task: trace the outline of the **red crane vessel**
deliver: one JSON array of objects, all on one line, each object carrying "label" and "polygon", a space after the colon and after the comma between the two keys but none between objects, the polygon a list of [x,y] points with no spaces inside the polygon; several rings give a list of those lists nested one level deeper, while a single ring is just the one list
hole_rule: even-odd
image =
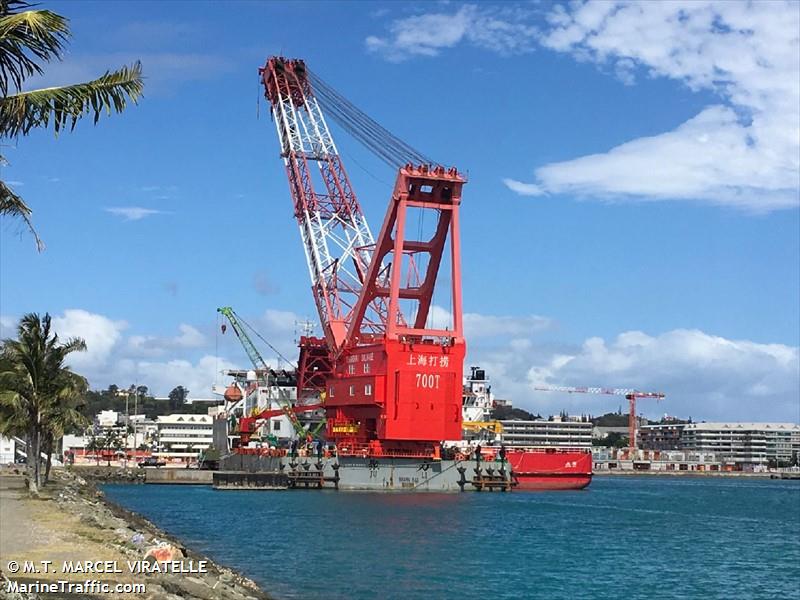
[{"label": "red crane vessel", "polygon": [[[294,487],[300,483],[321,487],[332,480],[337,488],[427,490],[510,490],[527,480],[549,489],[585,487],[591,477],[591,459],[589,454],[587,480],[585,452],[505,450],[484,447],[482,456],[443,456],[443,442],[462,440],[463,365],[466,352],[462,312],[459,214],[465,177],[454,167],[438,166],[390,134],[346,102],[307,68],[302,60],[272,56],[259,71],[278,136],[282,158],[311,281],[311,290],[324,336],[301,336],[298,366],[298,398],[314,397],[323,401],[327,422],[326,440],[335,445],[335,456],[281,458],[280,474]],[[354,133],[360,132],[367,145],[398,171],[381,230],[374,238],[329,130],[318,96],[328,104],[334,116]],[[446,323],[432,323],[433,298],[438,281],[448,281],[450,309]],[[556,484],[549,487],[529,478],[539,475]],[[572,482],[560,476],[570,470],[582,478]],[[232,472],[221,485],[229,488],[236,475]],[[230,471],[247,469],[233,460]],[[250,457],[254,449],[245,448],[240,459]],[[429,224],[423,235],[421,221]]]}]

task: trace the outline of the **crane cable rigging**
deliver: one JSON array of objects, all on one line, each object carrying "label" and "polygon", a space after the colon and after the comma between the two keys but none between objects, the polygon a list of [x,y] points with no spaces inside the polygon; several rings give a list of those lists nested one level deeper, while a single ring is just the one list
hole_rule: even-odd
[{"label": "crane cable rigging", "polygon": [[[382,126],[337,91],[314,72],[307,69],[307,73],[312,86],[314,95],[325,113],[329,115],[348,133],[390,167],[396,169],[408,163],[435,165],[439,163],[396,136]],[[422,239],[424,223],[424,210],[417,214],[419,234],[418,239]],[[428,313],[427,324],[432,326],[432,314]],[[450,302],[452,311],[452,296]],[[419,263],[418,268],[424,266]]]},{"label": "crane cable rigging", "polygon": [[[278,359],[283,361],[292,368],[297,370],[297,364],[285,357],[280,351],[262,336],[257,330],[241,317],[238,313],[234,313],[236,319],[250,330],[250,332],[256,336],[274,352]],[[223,323],[221,330],[224,335],[227,328]],[[234,327],[234,332],[239,336]],[[218,315],[220,312],[218,309]]]},{"label": "crane cable rigging", "polygon": [[435,165],[439,163],[411,146],[387,130],[333,88],[313,72],[308,70],[308,76],[313,88],[313,93],[324,110],[328,114],[346,131],[389,166],[396,169],[408,163]]}]

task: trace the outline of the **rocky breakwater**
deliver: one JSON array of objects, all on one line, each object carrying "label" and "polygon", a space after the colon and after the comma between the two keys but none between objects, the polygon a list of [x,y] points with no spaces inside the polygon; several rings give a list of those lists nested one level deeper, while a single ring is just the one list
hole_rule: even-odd
[{"label": "rocky breakwater", "polygon": [[144,483],[145,479],[145,470],[137,467],[127,468],[111,466],[111,467],[101,465],[97,466],[85,465],[74,466],[69,469],[70,472],[86,480],[100,484],[109,483]]},{"label": "rocky breakwater", "polygon": [[[166,600],[196,599],[209,600],[268,600],[268,596],[253,581],[194,552],[144,518],[109,501],[91,482],[74,472],[60,471],[55,473],[55,483],[48,487],[47,511],[56,527],[48,524],[49,532],[60,537],[60,541],[75,539],[74,549],[61,552],[55,565],[62,573],[50,577],[78,581],[108,578],[108,568],[119,568],[116,580],[145,584],[145,590],[122,594],[103,594],[102,597],[136,598]],[[6,578],[17,579],[12,574],[0,572],[0,578],[3,582],[0,598],[51,598],[51,594],[21,594],[7,593],[5,585]],[[105,570],[104,575],[81,570],[87,562],[95,562],[92,568]],[[63,574],[63,564],[65,560],[79,569],[67,576]],[[110,481],[107,475],[95,478],[100,481]],[[95,597],[92,593],[73,597]],[[23,498],[22,502],[41,502]],[[50,560],[50,554],[41,554]],[[46,576],[36,576],[46,581]],[[31,559],[40,558],[31,554]]]}]

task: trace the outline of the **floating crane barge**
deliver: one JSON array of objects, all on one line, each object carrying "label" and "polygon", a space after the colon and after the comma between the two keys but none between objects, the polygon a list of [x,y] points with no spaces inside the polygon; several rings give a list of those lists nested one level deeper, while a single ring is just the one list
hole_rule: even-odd
[{"label": "floating crane barge", "polygon": [[[259,72],[269,102],[311,280],[311,287],[324,337],[302,336],[298,366],[298,399],[308,398],[313,406],[324,400],[327,443],[336,448],[333,453],[320,451],[316,456],[279,456],[259,448],[241,448],[222,460],[222,472],[214,474],[216,488],[334,487],[338,489],[427,490],[511,490],[518,483],[506,455],[496,448],[468,456],[444,454],[443,440],[461,440],[463,363],[466,352],[462,314],[459,213],[465,177],[454,167],[440,166],[398,139],[353,106],[309,70],[302,60],[271,57]],[[374,238],[344,167],[322,111],[320,99],[343,127],[398,171],[381,232]],[[449,323],[432,325],[430,315],[439,272],[449,284],[450,306]],[[413,237],[418,229],[411,216],[428,224],[429,235]],[[573,464],[575,452],[562,456],[564,464]],[[591,458],[585,483],[591,478]]]}]

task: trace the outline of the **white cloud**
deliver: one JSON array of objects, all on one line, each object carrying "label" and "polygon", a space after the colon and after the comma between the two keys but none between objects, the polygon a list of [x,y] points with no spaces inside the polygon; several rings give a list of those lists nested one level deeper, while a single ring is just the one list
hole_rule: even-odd
[{"label": "white cloud", "polygon": [[544,190],[539,184],[525,183],[509,178],[505,178],[501,181],[511,190],[521,195],[532,196],[540,196],[545,194]]},{"label": "white cloud", "polygon": [[550,319],[536,315],[518,316],[506,316],[484,315],[476,313],[464,313],[464,319],[465,335],[467,339],[473,339],[481,337],[493,337],[500,336],[517,338],[521,336],[528,336],[551,327],[553,323]]},{"label": "white cloud", "polygon": [[536,168],[533,184],[506,179],[507,187],[522,195],[537,195],[544,192],[613,199],[704,201],[759,212],[800,206],[800,36],[800,5],[794,2],[596,2],[556,7],[550,14],[550,28],[540,37],[543,46],[612,68],[627,83],[632,83],[637,69],[652,77],[669,77],[695,90],[713,90],[724,103],[710,106],[672,131],[628,142],[605,152]]},{"label": "white cloud", "polygon": [[132,65],[136,60],[141,61],[143,74],[145,78],[145,94],[149,97],[171,93],[190,82],[213,80],[236,69],[235,65],[229,58],[206,53],[195,53],[176,51],[164,51],[144,52],[139,49],[96,54],[71,54],[62,61],[50,64],[44,75],[32,77],[25,82],[24,89],[28,90],[54,86],[61,86],[94,80],[109,70],[113,70]]},{"label": "white cloud", "polygon": [[0,315],[0,340],[15,337],[16,333],[17,320],[7,315]]},{"label": "white cloud", "polygon": [[604,200],[667,200],[698,201],[737,208],[750,212],[763,212],[800,206],[800,35],[800,3],[789,1],[752,2],[708,1],[640,2],[636,1],[576,2],[552,8],[538,27],[530,24],[542,14],[539,7],[497,9],[483,5],[464,5],[453,12],[433,12],[395,20],[389,26],[389,36],[367,38],[367,48],[395,61],[434,55],[463,43],[505,54],[531,51],[536,44],[593,63],[614,74],[626,85],[634,85],[637,76],[670,78],[695,91],[712,91],[719,99],[671,131],[636,139],[599,153],[535,168],[533,182],[508,177],[502,180],[509,189],[521,195],[565,194]]},{"label": "white cloud", "polygon": [[115,321],[105,316],[80,309],[67,309],[62,316],[53,316],[52,321],[53,329],[62,341],[75,337],[82,338],[86,343],[87,351],[71,353],[67,360],[67,364],[80,372],[84,368],[97,368],[106,364],[109,360],[113,351],[122,338],[122,332],[129,326],[126,322],[121,320]]},{"label": "white cloud", "polygon": [[414,56],[437,56],[442,49],[453,47],[462,42],[502,54],[514,54],[530,51],[533,45],[533,28],[515,19],[517,11],[511,7],[486,9],[480,9],[474,5],[463,5],[454,13],[427,13],[396,20],[389,27],[390,33],[389,37],[370,36],[366,38],[366,45],[369,51],[380,53],[390,61],[401,61]]},{"label": "white cloud", "polygon": [[207,339],[202,333],[192,326],[185,324],[179,324],[179,335],[172,337],[165,337],[141,335],[132,335],[127,339],[128,353],[134,356],[147,357],[153,357],[162,356],[169,352],[178,349],[186,349],[201,348],[207,344]]},{"label": "white cloud", "polygon": [[[502,337],[523,338],[552,327],[553,320],[536,315],[510,316],[486,315],[478,313],[463,313],[464,334],[467,339]],[[427,325],[428,327],[441,329],[452,328],[452,314],[449,310],[438,305],[431,305]]]},{"label": "white cloud", "polygon": [[166,396],[174,387],[181,385],[190,391],[190,398],[212,398],[211,388],[214,383],[221,383],[228,380],[221,373],[229,369],[234,369],[238,366],[226,360],[210,355],[205,355],[193,362],[185,359],[176,359],[160,362],[140,361],[135,366],[139,381],[143,382],[156,394]]},{"label": "white cloud", "polygon": [[[217,337],[217,351],[212,354],[208,350],[212,343],[197,327],[182,323],[173,337],[144,334],[126,335],[131,326],[126,322],[80,309],[67,309],[63,315],[53,317],[53,328],[62,342],[73,337],[84,338],[88,351],[70,354],[66,364],[88,379],[93,389],[105,389],[111,384],[127,387],[133,383],[148,386],[154,395],[165,396],[176,386],[181,385],[191,390],[193,398],[210,398],[212,383],[224,384],[229,380],[223,373],[228,370],[246,368],[250,365],[235,335]],[[297,351],[289,335],[269,332],[273,343],[279,344],[289,357],[296,357]],[[15,336],[16,319],[7,315],[0,315],[0,332],[3,338]],[[268,364],[277,365],[277,361],[264,351]],[[228,354],[235,357],[233,361],[226,358]],[[260,340],[254,339],[261,349]]]},{"label": "white cloud", "polygon": [[[625,403],[622,397],[578,394],[567,395],[535,391],[537,386],[554,385],[618,387],[663,392],[668,396],[660,403],[642,401],[640,411],[651,417],[666,413],[702,420],[800,421],[800,347],[730,339],[696,330],[678,329],[653,336],[640,331],[626,331],[609,340],[592,336],[576,347],[549,345],[533,336],[551,323],[548,319],[535,316],[510,317],[468,313],[471,328],[468,364],[478,364],[487,370],[497,396],[512,399],[516,405],[545,415],[563,409],[576,413],[600,414]],[[124,387],[134,382],[146,385],[157,395],[165,395],[178,384],[191,389],[193,397],[209,397],[211,383],[225,383],[224,370],[250,366],[235,335],[217,337],[217,356],[203,350],[210,341],[195,327],[181,323],[175,336],[164,338],[148,335],[125,336],[129,324],[81,309],[69,309],[53,319],[53,326],[62,341],[74,336],[85,338],[88,352],[70,354],[68,364],[88,378],[93,388],[104,388],[113,383]],[[253,320],[266,339],[294,361],[297,351],[290,334],[297,316],[292,312],[272,310],[262,319]],[[16,320],[4,314],[0,319],[4,336],[12,336]],[[270,364],[276,363],[269,350],[262,349]],[[433,307],[443,315],[447,311]]]},{"label": "white cloud", "polygon": [[654,337],[639,331],[624,332],[608,343],[602,338],[589,338],[578,348],[549,348],[533,343],[521,352],[519,340],[513,341],[505,349],[481,351],[480,347],[470,349],[470,361],[486,367],[500,396],[509,395],[517,405],[545,414],[565,408],[576,413],[585,412],[599,414],[625,403],[624,397],[577,394],[560,394],[534,391],[536,387],[550,385],[617,387],[663,392],[668,396],[660,403],[641,402],[641,411],[652,417],[665,413],[709,420],[763,420],[800,421],[800,349],[780,344],[765,344],[744,340],[732,340],[695,330],[676,329]]},{"label": "white cloud", "polygon": [[288,333],[294,331],[296,323],[304,320],[294,312],[271,309],[267,309],[262,316],[260,320],[264,323],[269,331],[274,332]]},{"label": "white cloud", "polygon": [[194,348],[203,346],[206,342],[205,336],[192,326],[185,324],[179,325],[180,335],[175,338],[175,342],[178,346],[186,348]]},{"label": "white cloud", "polygon": [[159,214],[164,214],[164,211],[139,207],[111,207],[104,209],[108,212],[115,215],[123,217],[126,221],[135,221],[140,220],[152,215]]}]

